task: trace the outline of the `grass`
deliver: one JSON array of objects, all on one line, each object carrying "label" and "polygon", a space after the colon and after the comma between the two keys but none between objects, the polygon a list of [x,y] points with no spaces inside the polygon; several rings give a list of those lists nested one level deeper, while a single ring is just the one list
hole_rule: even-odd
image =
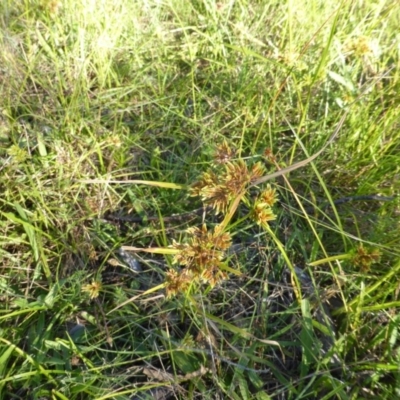
[{"label": "grass", "polygon": [[[0,399],[137,399],[166,397],[188,399],[392,399],[400,396],[399,297],[399,184],[400,146],[398,93],[400,89],[398,24],[400,8],[392,1],[293,2],[259,1],[98,1],[4,0],[1,5],[0,90],[0,201]],[[268,174],[308,158],[324,147],[344,113],[348,112],[343,127],[333,141],[314,161],[268,182],[280,200],[271,208],[276,220],[259,224],[254,219],[255,201],[268,184],[248,185],[217,214],[208,208],[192,213],[204,204],[188,190],[212,165],[217,146],[225,143],[233,152],[232,165],[246,164],[250,170],[260,161]],[[214,243],[219,237],[214,228],[222,224],[231,245],[226,260],[215,260],[226,279],[213,286],[198,279],[189,261],[179,269],[174,262],[193,241],[193,229],[205,223]],[[139,261],[143,271],[135,274],[117,250],[122,246]],[[360,200],[336,205],[337,198],[370,195],[393,197],[392,201]],[[172,269],[180,280],[187,269],[191,281],[175,281]],[[213,169],[223,183],[224,166]],[[208,189],[202,181],[198,193],[205,197]],[[240,177],[243,170],[236,169],[230,180]]]}]

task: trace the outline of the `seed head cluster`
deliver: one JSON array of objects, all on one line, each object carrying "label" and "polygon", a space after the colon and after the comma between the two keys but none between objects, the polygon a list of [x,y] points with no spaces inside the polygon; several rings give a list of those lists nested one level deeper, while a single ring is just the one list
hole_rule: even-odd
[{"label": "seed head cluster", "polygon": [[268,185],[266,189],[260,194],[254,204],[252,215],[257,224],[262,225],[266,224],[270,221],[276,220],[276,216],[272,210],[272,206],[276,203],[277,199],[276,190],[269,185]]},{"label": "seed head cluster", "polygon": [[211,205],[217,214],[224,214],[223,222],[212,230],[208,230],[205,224],[200,228],[192,227],[187,230],[188,241],[184,243],[173,242],[172,248],[176,251],[173,262],[182,268],[180,272],[172,269],[166,275],[166,292],[169,297],[181,292],[186,292],[197,283],[204,282],[214,286],[227,277],[224,259],[227,251],[231,245],[231,237],[227,230],[229,226],[229,222],[242,200],[250,207],[250,216],[261,226],[276,218],[272,208],[277,199],[275,190],[269,186],[260,194],[253,205],[245,200],[249,187],[256,181],[265,174],[265,169],[261,161],[250,166],[241,158],[234,159],[235,151],[224,141],[217,149],[212,165],[190,189],[190,194],[201,198],[204,203]]},{"label": "seed head cluster", "polygon": [[368,272],[372,264],[379,262],[381,255],[379,249],[369,249],[364,247],[363,245],[358,246],[353,255],[352,260],[353,264],[360,268],[364,272]]},{"label": "seed head cluster", "polygon": [[90,297],[90,299],[94,299],[98,297],[102,288],[102,284],[101,282],[97,280],[93,280],[92,283],[86,285],[82,287],[82,291],[88,293]]},{"label": "seed head cluster", "polygon": [[233,159],[234,151],[229,148],[225,141],[218,149],[214,158],[216,168],[209,170],[203,174],[199,181],[192,185],[189,193],[193,196],[199,196],[207,204],[211,205],[218,215],[220,213],[225,213],[227,209],[233,200],[244,192],[248,186],[259,178],[265,174],[265,167],[259,162],[249,168],[243,159]]},{"label": "seed head cluster", "polygon": [[220,269],[223,258],[224,260],[226,250],[231,246],[231,238],[229,233],[223,232],[220,226],[216,226],[213,231],[209,231],[204,223],[201,228],[194,227],[188,228],[189,239],[187,243],[179,243],[174,241],[172,247],[178,251],[174,258],[173,262],[184,267],[180,273],[174,270],[170,270],[167,274],[167,296],[172,296],[179,292],[188,290],[191,284],[200,281],[208,283],[213,286],[226,278],[226,273]]}]

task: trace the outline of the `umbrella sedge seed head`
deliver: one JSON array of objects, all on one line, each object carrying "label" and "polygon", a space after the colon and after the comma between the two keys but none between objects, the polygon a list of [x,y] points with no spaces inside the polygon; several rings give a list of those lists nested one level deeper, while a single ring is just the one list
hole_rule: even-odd
[{"label": "umbrella sedge seed head", "polygon": [[258,162],[254,165],[253,166],[250,175],[250,181],[253,182],[265,175],[265,168],[261,162]]},{"label": "umbrella sedge seed head", "polygon": [[226,140],[224,140],[223,143],[218,146],[214,156],[214,162],[217,164],[225,164],[229,162],[235,155],[235,151],[231,148],[229,146]]},{"label": "umbrella sedge seed head", "polygon": [[254,207],[253,210],[253,218],[256,222],[259,225],[263,225],[267,223],[276,219],[276,215],[273,212],[269,205],[263,202],[257,202]]},{"label": "umbrella sedge seed head", "polygon": [[[209,231],[204,223],[201,228],[196,227],[192,227],[187,230],[189,237],[188,242],[184,244],[173,242],[172,247],[180,251],[174,256],[173,263],[179,264],[185,267],[181,274],[185,274],[190,277],[189,282],[195,280],[195,281],[200,279],[214,285],[226,277],[226,274],[219,270],[219,266],[224,258],[226,250],[230,248],[231,244],[231,235],[223,230],[219,225],[213,231]],[[167,276],[167,281],[168,293],[176,292],[178,287],[186,288],[186,278],[178,277],[175,272],[170,272]]]},{"label": "umbrella sedge seed head", "polygon": [[269,184],[266,189],[260,194],[259,199],[261,201],[267,204],[268,206],[272,207],[277,201],[276,189],[271,187]]},{"label": "umbrella sedge seed head", "polygon": [[247,166],[243,160],[238,160],[234,163],[227,163],[225,173],[223,177],[224,184],[232,195],[233,197],[240,194],[246,187],[250,181],[250,175]]},{"label": "umbrella sedge seed head", "polygon": [[99,281],[91,281],[93,282],[82,287],[81,291],[89,293],[90,298],[93,299],[98,297],[100,292],[102,289],[102,283]]},{"label": "umbrella sedge seed head", "polygon": [[181,292],[186,292],[189,288],[195,277],[192,276],[190,271],[186,269],[182,270],[180,273],[172,269],[170,269],[166,274],[166,293],[167,299],[174,296]]},{"label": "umbrella sedge seed head", "polygon": [[361,245],[356,249],[352,258],[353,264],[360,268],[364,272],[369,272],[371,265],[379,261],[381,256],[381,252],[377,249],[368,249]]}]

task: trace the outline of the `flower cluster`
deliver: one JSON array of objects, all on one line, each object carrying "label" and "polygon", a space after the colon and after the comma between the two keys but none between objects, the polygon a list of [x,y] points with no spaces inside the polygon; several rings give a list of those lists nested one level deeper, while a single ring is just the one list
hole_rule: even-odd
[{"label": "flower cluster", "polygon": [[234,153],[225,142],[218,148],[215,158],[216,165],[222,166],[219,170],[215,171],[211,169],[204,173],[198,182],[191,187],[190,192],[192,196],[199,196],[205,203],[210,204],[217,213],[225,213],[232,201],[238,196],[243,195],[248,186],[259,178],[265,174],[265,168],[261,163],[257,163],[250,168],[247,165],[242,159],[232,160]]},{"label": "flower cluster", "polygon": [[214,156],[214,162],[217,164],[225,164],[229,162],[235,155],[235,151],[231,148],[229,146],[225,139],[222,144],[217,147],[217,150]]},{"label": "flower cluster", "polygon": [[173,262],[184,267],[180,274],[174,270],[170,270],[167,274],[166,284],[167,296],[171,296],[181,291],[187,291],[192,283],[200,281],[206,282],[213,286],[222,280],[226,278],[226,273],[220,269],[226,250],[231,246],[231,239],[230,234],[222,231],[221,226],[216,226],[213,231],[208,231],[205,224],[200,228],[194,227],[187,229],[190,236],[189,242],[182,244],[174,241],[172,247],[177,251]]},{"label": "flower cluster", "polygon": [[82,287],[82,291],[88,293],[90,297],[90,299],[93,299],[98,297],[100,292],[102,289],[102,284],[100,281],[94,280],[93,279],[92,283],[86,285]]},{"label": "flower cluster", "polygon": [[266,189],[259,195],[254,204],[252,212],[253,219],[260,225],[262,226],[271,221],[276,220],[276,215],[273,213],[272,206],[276,203],[277,199],[276,190],[269,185],[268,185]]},{"label": "flower cluster", "polygon": [[[173,242],[172,249],[174,256],[173,262],[182,266],[181,271],[171,270],[167,273],[165,285],[167,296],[172,296],[180,292],[186,292],[196,283],[205,282],[213,286],[227,277],[226,271],[232,271],[223,261],[227,251],[231,245],[231,236],[226,231],[233,216],[242,201],[249,206],[249,201],[246,197],[249,188],[260,178],[265,174],[265,169],[261,161],[250,166],[241,158],[234,159],[235,151],[224,141],[217,149],[212,165],[190,189],[190,194],[201,198],[204,203],[211,205],[217,214],[224,214],[223,221],[210,232],[204,224],[201,228],[193,227],[188,229],[189,239],[187,243],[181,243]],[[250,214],[259,225],[263,226],[276,218],[272,210],[277,198],[275,189],[269,186],[259,195],[251,209]]]},{"label": "flower cluster", "polygon": [[352,260],[353,264],[360,268],[362,271],[366,272],[370,270],[371,265],[379,261],[381,256],[380,250],[376,249],[370,249],[364,248],[361,244],[355,251],[353,255]]}]

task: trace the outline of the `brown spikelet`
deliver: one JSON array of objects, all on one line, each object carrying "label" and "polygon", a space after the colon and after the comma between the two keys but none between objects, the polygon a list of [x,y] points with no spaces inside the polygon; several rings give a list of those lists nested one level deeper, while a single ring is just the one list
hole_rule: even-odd
[{"label": "brown spikelet", "polygon": [[250,181],[250,175],[247,166],[243,160],[239,160],[234,163],[230,162],[226,164],[226,172],[224,178],[224,183],[232,195],[235,196],[239,194],[243,191]]},{"label": "brown spikelet", "polygon": [[[187,231],[190,236],[187,244],[181,244],[174,242],[172,247],[180,251],[174,257],[174,262],[186,267],[185,270],[190,271],[190,276],[196,279],[201,279],[214,285],[226,276],[218,267],[225,256],[225,252],[231,245],[231,237],[229,233],[223,231],[219,225],[213,231],[209,231],[205,224],[201,228],[195,227],[190,227]],[[180,281],[172,271],[169,275],[168,286],[172,288],[170,291],[174,291],[176,286],[180,286]]]},{"label": "brown spikelet", "polygon": [[211,205],[216,212],[218,214],[225,211],[230,202],[231,198],[231,194],[229,190],[226,186],[222,185],[217,185],[213,187],[210,186],[206,187],[201,190],[201,197],[205,203]]},{"label": "brown spikelet", "polygon": [[264,165],[260,162],[259,162],[254,165],[253,166],[250,175],[250,182],[254,182],[255,181],[264,175],[265,175],[265,169]]},{"label": "brown spikelet", "polygon": [[366,272],[370,270],[371,265],[379,261],[381,256],[379,249],[368,249],[361,245],[356,249],[354,256],[353,255],[352,262],[363,271]]},{"label": "brown spikelet", "polygon": [[217,164],[225,164],[229,162],[235,155],[235,151],[231,148],[229,146],[226,140],[224,140],[223,143],[218,146],[214,157],[214,162]]},{"label": "brown spikelet", "polygon": [[276,189],[271,187],[269,184],[267,187],[259,196],[260,201],[261,201],[265,203],[269,206],[271,207],[275,204],[277,200]]},{"label": "brown spikelet", "polygon": [[189,288],[195,277],[192,276],[189,270],[185,269],[180,272],[170,269],[166,274],[166,293],[167,299],[182,292],[186,292]]}]

